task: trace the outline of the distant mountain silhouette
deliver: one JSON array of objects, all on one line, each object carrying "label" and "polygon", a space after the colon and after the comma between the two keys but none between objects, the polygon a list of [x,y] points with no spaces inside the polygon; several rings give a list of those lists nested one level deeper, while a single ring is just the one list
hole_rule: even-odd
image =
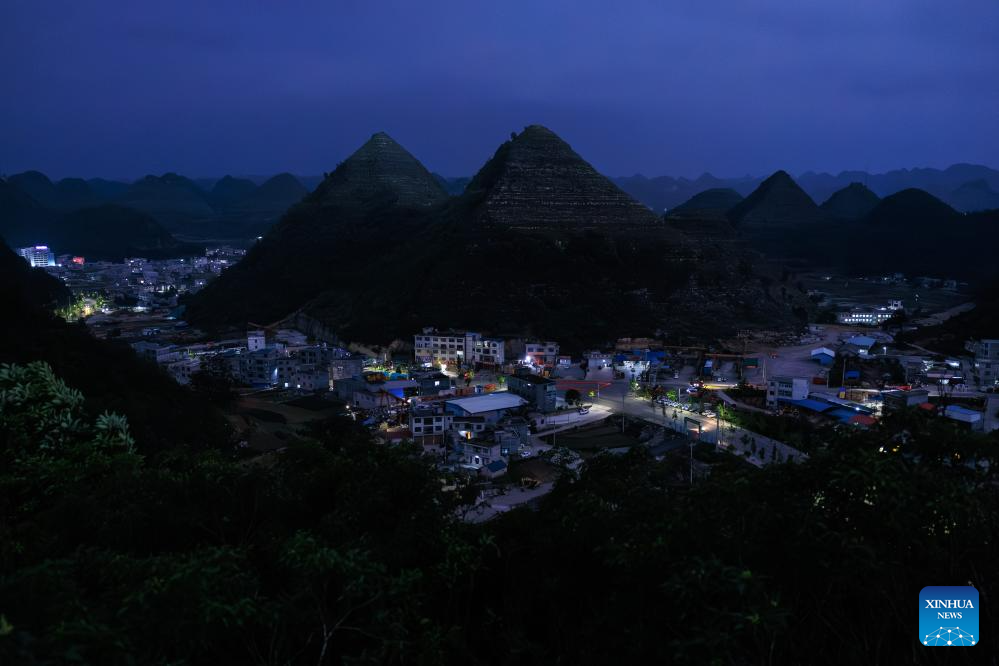
[{"label": "distant mountain silhouette", "polygon": [[743,196],[747,195],[761,182],[762,178],[747,176],[739,178],[718,178],[706,172],[694,180],[678,177],[663,176],[648,178],[640,174],[627,177],[617,177],[612,180],[624,191],[659,214],[677,207],[699,193],[711,189],[731,189]]},{"label": "distant mountain silhouette", "polygon": [[8,182],[0,180],[0,233],[14,248],[38,244],[48,244],[56,254],[80,254],[92,259],[119,260],[126,256],[166,257],[201,251],[199,247],[180,243],[152,218],[135,210],[113,205],[84,208],[69,212],[45,207]]},{"label": "distant mountain silhouette", "polygon": [[829,215],[840,219],[851,220],[858,220],[868,215],[880,202],[880,198],[873,192],[861,183],[855,182],[842,189],[835,192],[819,207]]},{"label": "distant mountain silhouette", "polygon": [[126,182],[114,180],[109,180],[101,178],[91,178],[86,181],[90,188],[101,201],[108,202],[113,201],[118,199],[128,191],[131,185]]},{"label": "distant mountain silhouette", "polygon": [[992,189],[986,179],[977,179],[963,184],[951,192],[946,200],[958,210],[965,212],[970,212],[999,209],[999,193]]},{"label": "distant mountain silhouette", "polygon": [[250,197],[257,190],[257,186],[253,181],[228,175],[215,182],[209,195],[209,201],[216,210],[226,210]]},{"label": "distant mountain silhouette", "polygon": [[[827,201],[832,194],[854,182],[862,183],[881,197],[912,187],[923,189],[960,209],[958,202],[951,199],[951,193],[966,182],[984,179],[994,191],[999,191],[999,171],[980,165],[956,164],[942,170],[923,168],[895,170],[878,174],[855,170],[842,171],[837,174],[806,172],[795,179],[799,186],[815,201]],[[706,173],[696,179],[666,176],[650,177],[637,174],[633,176],[613,178],[614,182],[632,196],[657,212],[674,208],[698,193],[712,188],[731,188],[745,197],[762,182],[762,178],[751,176],[720,178]]]},{"label": "distant mountain silhouette", "polygon": [[256,188],[235,205],[242,209],[281,213],[307,196],[309,192],[291,173],[283,173],[272,177]]},{"label": "distant mountain silhouette", "polygon": [[50,242],[58,251],[84,255],[87,259],[121,261],[124,257],[137,256],[157,258],[201,253],[203,246],[180,243],[161,225],[152,216],[133,209],[111,204],[81,209],[65,214],[49,231]]},{"label": "distant mountain silhouette", "polygon": [[8,177],[8,183],[20,190],[42,205],[50,208],[69,209],[99,204],[101,200],[82,179],[72,178],[64,179],[54,184],[46,175],[36,171],[28,171]]},{"label": "distant mountain silhouette", "polygon": [[202,222],[212,219],[216,213],[208,202],[207,194],[192,181],[187,178],[174,173],[167,173],[161,176],[147,176],[133,183],[125,193],[118,198],[116,202],[149,214],[155,218],[168,229],[182,231],[193,222]]},{"label": "distant mountain silhouette", "polygon": [[706,190],[695,195],[683,203],[671,209],[667,215],[671,218],[689,218],[727,220],[727,213],[744,199],[741,194],[730,188],[714,188]]},{"label": "distant mountain silhouette", "polygon": [[59,216],[54,210],[46,208],[24,191],[5,180],[0,179],[0,234],[14,247],[48,243],[45,236],[47,230]]}]

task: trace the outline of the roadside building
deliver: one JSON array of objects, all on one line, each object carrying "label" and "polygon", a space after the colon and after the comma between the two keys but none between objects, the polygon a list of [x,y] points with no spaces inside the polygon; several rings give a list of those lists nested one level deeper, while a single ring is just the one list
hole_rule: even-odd
[{"label": "roadside building", "polygon": [[479,333],[452,331],[440,332],[432,328],[425,328],[422,333],[414,336],[414,357],[417,364],[426,367],[437,365],[455,365],[460,366],[472,364],[498,366],[503,364],[505,358],[503,341],[496,339],[483,337]]},{"label": "roadside building", "polygon": [[807,398],[809,393],[809,379],[805,377],[777,376],[768,379],[766,399],[768,407],[775,407],[779,402],[793,400],[803,400]]},{"label": "roadside building", "polygon": [[416,373],[411,376],[418,383],[418,395],[423,396],[438,396],[442,395],[453,394],[455,385],[454,379],[440,372],[430,372],[426,373]]},{"label": "roadside building", "polygon": [[917,407],[922,404],[929,402],[929,392],[924,389],[915,389],[911,390],[893,390],[882,392],[882,397],[885,412],[901,411],[908,408]]},{"label": "roadside building", "polygon": [[154,342],[141,341],[130,344],[134,351],[141,357],[152,361],[158,364],[163,364],[173,362],[181,359],[182,355],[181,351],[176,345],[168,344],[162,344]]},{"label": "roadside building", "polygon": [[465,333],[466,357],[469,363],[493,367],[500,367],[505,361],[504,341],[498,339],[482,337],[479,333]]},{"label": "roadside building", "polygon": [[965,345],[967,350],[974,354],[974,366],[982,386],[993,386],[999,383],[999,339],[984,339],[979,341],[970,341]]},{"label": "roadside building", "polygon": [[553,380],[528,372],[518,372],[506,377],[508,391],[521,397],[529,403],[536,410],[543,413],[555,411],[557,396],[556,384]]},{"label": "roadside building", "polygon": [[845,350],[849,351],[857,355],[866,357],[876,342],[875,338],[868,336],[856,335],[849,338],[845,341]]},{"label": "roadside building", "polygon": [[450,417],[446,414],[442,403],[414,405],[410,411],[410,429],[415,441],[422,444],[431,443],[444,444],[444,438],[450,427]]},{"label": "roadside building", "polygon": [[837,322],[846,325],[857,325],[876,326],[882,324],[893,316],[896,311],[883,306],[883,308],[854,308],[847,312],[837,313]]}]

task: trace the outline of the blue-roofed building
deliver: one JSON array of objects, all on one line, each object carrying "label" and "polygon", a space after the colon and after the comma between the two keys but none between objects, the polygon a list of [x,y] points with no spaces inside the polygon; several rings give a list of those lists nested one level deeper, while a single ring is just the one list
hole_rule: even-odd
[{"label": "blue-roofed building", "polygon": [[967,424],[972,429],[977,430],[982,428],[983,424],[983,416],[982,412],[974,410],[958,405],[948,405],[944,410],[944,416],[949,419]]},{"label": "blue-roofed building", "polygon": [[824,413],[835,406],[830,403],[809,398],[799,400],[792,400],[784,401],[788,404],[803,409],[817,413]]},{"label": "blue-roofed building", "polygon": [[846,340],[846,344],[854,345],[860,348],[868,349],[869,350],[876,342],[875,338],[869,336],[857,335]]},{"label": "blue-roofed building", "polygon": [[508,467],[506,462],[502,460],[495,460],[483,466],[479,470],[480,475],[492,479],[506,474]]},{"label": "blue-roofed building", "polygon": [[835,407],[824,412],[824,415],[838,420],[844,423],[850,423],[851,421],[858,413],[857,411],[843,407]]},{"label": "blue-roofed building", "polygon": [[825,347],[821,347],[811,351],[811,359],[823,366],[831,366],[835,360],[836,354],[833,350]]}]

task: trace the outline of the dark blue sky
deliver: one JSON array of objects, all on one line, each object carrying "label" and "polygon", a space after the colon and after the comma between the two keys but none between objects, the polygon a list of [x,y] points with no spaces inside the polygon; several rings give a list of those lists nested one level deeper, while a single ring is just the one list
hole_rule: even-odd
[{"label": "dark blue sky", "polygon": [[0,10],[0,173],[36,168],[53,175],[132,177],[171,170],[194,176],[329,171],[373,132],[385,129],[433,170],[449,175],[472,174],[511,132],[533,122],[550,126],[606,174],[695,175],[707,170],[719,175],[858,168],[874,171],[966,161],[996,166],[999,149],[999,3],[995,0],[694,0],[675,1],[413,0],[238,1],[204,0],[63,2],[3,0]]}]

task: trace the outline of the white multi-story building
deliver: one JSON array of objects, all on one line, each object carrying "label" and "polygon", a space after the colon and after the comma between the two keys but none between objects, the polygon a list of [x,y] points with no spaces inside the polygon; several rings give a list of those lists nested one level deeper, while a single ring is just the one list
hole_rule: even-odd
[{"label": "white multi-story building", "polygon": [[247,333],[247,350],[251,352],[257,351],[266,348],[266,333],[262,330],[254,330]]},{"label": "white multi-story building", "polygon": [[557,363],[559,352],[559,344],[553,341],[547,341],[543,342],[525,342],[525,362],[529,362],[535,365],[548,365],[553,366]]},{"label": "white multi-story building", "polygon": [[468,358],[470,363],[475,364],[498,366],[504,364],[504,344],[502,340],[481,337],[478,333],[466,333],[466,358]]},{"label": "white multi-story building", "polygon": [[856,309],[846,312],[837,314],[837,320],[839,324],[854,325],[865,325],[874,326],[882,324],[894,315],[895,311],[885,308],[877,309]]},{"label": "white multi-story building", "polygon": [[999,383],[999,339],[985,339],[978,341],[972,341],[966,344],[966,349],[974,354],[974,366],[982,386],[993,386]]},{"label": "white multi-story building", "polygon": [[479,334],[472,332],[439,332],[429,327],[421,333],[414,336],[414,355],[417,363],[429,366],[436,364],[455,365],[465,365],[479,363],[489,365],[501,365],[504,361],[503,341],[483,337]]},{"label": "white multi-story building", "polygon": [[27,261],[33,267],[48,267],[56,265],[54,253],[45,245],[38,245],[18,249],[18,254]]},{"label": "white multi-story building", "polygon": [[768,382],[766,398],[768,406],[773,407],[780,401],[795,400],[802,400],[808,397],[809,391],[809,382],[808,378],[802,377],[776,376],[769,379]]}]

